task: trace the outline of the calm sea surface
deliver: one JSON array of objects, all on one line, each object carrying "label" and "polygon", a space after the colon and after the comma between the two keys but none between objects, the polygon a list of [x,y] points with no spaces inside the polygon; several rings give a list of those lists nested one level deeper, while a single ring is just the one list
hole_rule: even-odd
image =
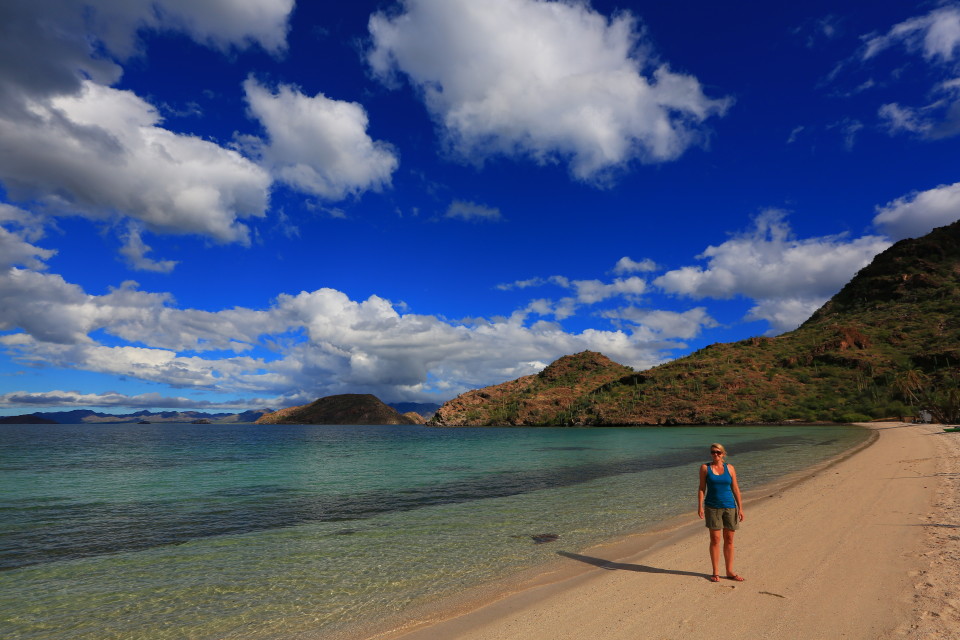
[{"label": "calm sea surface", "polygon": [[[694,510],[697,470],[712,441],[725,443],[745,491],[840,453],[867,438],[866,430],[842,427],[502,428],[463,428],[158,424],[150,425],[0,425],[0,637],[26,639],[261,639],[318,638],[556,558],[557,550],[574,551]],[[557,542],[535,545],[530,535],[558,533]]]}]

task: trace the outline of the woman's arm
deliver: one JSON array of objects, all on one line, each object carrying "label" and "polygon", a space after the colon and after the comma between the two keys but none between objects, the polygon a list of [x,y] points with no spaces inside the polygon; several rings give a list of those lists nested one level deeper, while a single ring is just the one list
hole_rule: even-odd
[{"label": "woman's arm", "polygon": [[699,476],[698,505],[698,516],[700,519],[704,519],[704,502],[706,483],[706,477],[707,465],[703,464],[700,469]]},{"label": "woman's arm", "polygon": [[741,499],[741,495],[737,479],[736,470],[732,464],[728,464],[728,468],[731,475],[732,481],[731,487],[737,506],[739,522],[744,520],[744,514]]}]

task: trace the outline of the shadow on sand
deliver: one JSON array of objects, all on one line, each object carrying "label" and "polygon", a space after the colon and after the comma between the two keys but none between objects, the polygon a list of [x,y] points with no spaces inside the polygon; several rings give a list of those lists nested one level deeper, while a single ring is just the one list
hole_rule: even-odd
[{"label": "shadow on sand", "polygon": [[700,577],[705,579],[709,579],[710,575],[704,573],[674,570],[660,568],[639,564],[621,563],[593,557],[558,550],[557,554],[561,556],[598,567],[605,570],[622,570],[656,574],[668,574],[682,576],[687,576]]}]

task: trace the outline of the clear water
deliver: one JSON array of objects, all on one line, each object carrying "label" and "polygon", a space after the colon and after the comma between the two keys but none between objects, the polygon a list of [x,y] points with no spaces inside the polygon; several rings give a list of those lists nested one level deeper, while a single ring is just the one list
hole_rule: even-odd
[{"label": "clear water", "polygon": [[[847,427],[538,428],[534,429],[161,424],[157,425],[0,425],[0,636],[7,638],[110,639],[319,638],[556,558],[557,550],[575,551],[693,510],[698,466],[713,441],[725,443],[745,491],[834,456],[865,439],[866,431]],[[530,535],[558,533],[557,542],[535,545]]]}]

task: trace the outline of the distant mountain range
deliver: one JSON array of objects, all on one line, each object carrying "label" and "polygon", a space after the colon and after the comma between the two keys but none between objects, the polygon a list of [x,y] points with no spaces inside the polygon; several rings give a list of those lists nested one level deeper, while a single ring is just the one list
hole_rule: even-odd
[{"label": "distant mountain range", "polygon": [[47,423],[72,424],[101,424],[146,422],[155,423],[189,423],[200,420],[204,420],[214,423],[253,423],[263,415],[272,412],[271,408],[257,411],[249,411],[241,413],[210,413],[194,411],[176,411],[154,412],[144,410],[129,414],[111,414],[96,412],[89,410],[76,410],[57,412],[37,412],[32,414],[0,418],[1,423],[36,423],[37,418]]},{"label": "distant mountain range", "polygon": [[594,351],[560,358],[538,374],[462,394],[441,406],[429,424],[440,426],[487,425],[608,425],[755,424],[788,422],[857,422],[888,417],[916,416],[922,409],[930,412],[934,420],[945,423],[960,423],[960,220],[918,239],[902,240],[879,255],[797,330],[775,337],[756,337],[735,343],[711,345],[685,357],[642,372],[634,372]]},{"label": "distant mountain range", "polygon": [[427,419],[432,417],[441,405],[436,403],[425,403],[402,402],[398,403],[386,403],[402,414],[414,412]]},{"label": "distant mountain range", "polygon": [[[236,413],[211,413],[196,411],[175,411],[153,412],[144,410],[128,414],[112,414],[97,412],[90,410],[77,410],[54,412],[38,412],[16,416],[0,417],[0,424],[116,424],[145,422],[154,423],[190,423],[202,421],[217,424],[244,423],[255,423],[265,415],[273,413],[274,409],[266,409]],[[420,421],[431,417],[440,405],[425,403],[394,403],[389,405],[400,414],[417,413]]]}]

